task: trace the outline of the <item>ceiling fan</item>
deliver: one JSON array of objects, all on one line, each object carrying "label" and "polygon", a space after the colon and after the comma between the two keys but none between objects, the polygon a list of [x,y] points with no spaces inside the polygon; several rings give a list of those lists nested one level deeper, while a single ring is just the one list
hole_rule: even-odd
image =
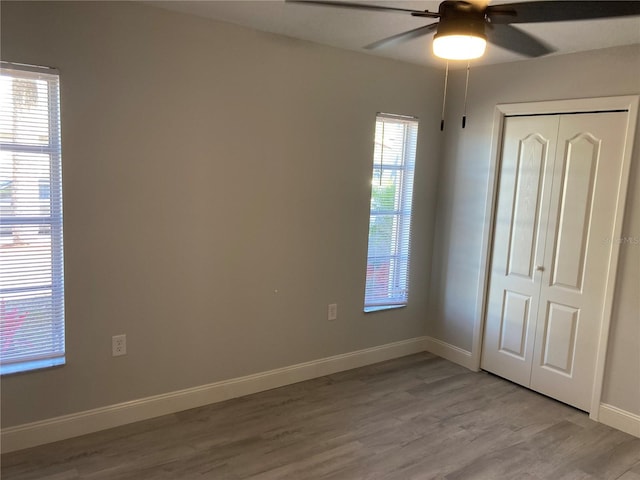
[{"label": "ceiling fan", "polygon": [[436,56],[450,60],[468,60],[481,57],[484,53],[487,41],[504,48],[529,57],[536,57],[552,53],[554,49],[539,39],[511,24],[551,22],[596,19],[640,15],[640,1],[598,1],[594,0],[582,1],[577,0],[559,1],[550,0],[491,5],[484,3],[461,0],[451,0],[443,1],[436,12],[362,3],[325,0],[285,0],[289,3],[294,3],[384,12],[410,14],[411,16],[438,19],[436,22],[382,39],[364,47],[368,49],[387,47],[408,40],[435,33],[433,44],[433,51]]}]

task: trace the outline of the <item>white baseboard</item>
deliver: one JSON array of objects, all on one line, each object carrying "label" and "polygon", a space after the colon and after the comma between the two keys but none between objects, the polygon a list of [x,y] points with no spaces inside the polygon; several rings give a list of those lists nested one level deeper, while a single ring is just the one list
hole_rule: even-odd
[{"label": "white baseboard", "polygon": [[431,337],[425,337],[425,350],[445,359],[474,371],[478,371],[472,359],[472,353],[466,350],[460,348],[453,345]]},{"label": "white baseboard", "polygon": [[268,371],[182,390],[126,402],[22,425],[1,429],[1,452],[5,453],[78,436],[151,418],[259,392],[387,360],[425,351],[425,337],[410,339]]},{"label": "white baseboard", "polygon": [[598,421],[604,424],[620,430],[640,438],[640,416],[618,408],[611,405],[602,403],[599,408],[598,417]]}]

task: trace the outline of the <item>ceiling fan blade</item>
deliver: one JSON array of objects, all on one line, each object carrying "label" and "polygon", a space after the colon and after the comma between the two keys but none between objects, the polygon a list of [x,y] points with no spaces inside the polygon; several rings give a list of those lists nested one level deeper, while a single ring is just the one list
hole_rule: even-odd
[{"label": "ceiling fan blade", "polygon": [[[324,6],[345,8],[365,10],[387,12],[400,12],[416,14],[422,15],[430,13],[425,11],[393,7],[382,6],[362,3],[325,0],[284,0],[288,3],[306,4],[320,6]],[[438,14],[432,14],[438,16]]]},{"label": "ceiling fan blade", "polygon": [[372,43],[364,47],[366,49],[374,49],[391,46],[399,43],[433,33],[437,28],[438,22],[431,24],[397,34]]},{"label": "ceiling fan blade", "polygon": [[581,1],[577,0],[549,1],[535,1],[488,6],[485,12],[492,24],[551,22],[596,19],[624,16],[640,15],[640,2],[636,0],[628,1],[599,1],[593,0]]},{"label": "ceiling fan blade", "polygon": [[517,53],[531,57],[539,57],[551,53],[555,50],[528,33],[522,30],[507,24],[492,24],[485,29],[485,33],[487,40],[494,44]]}]

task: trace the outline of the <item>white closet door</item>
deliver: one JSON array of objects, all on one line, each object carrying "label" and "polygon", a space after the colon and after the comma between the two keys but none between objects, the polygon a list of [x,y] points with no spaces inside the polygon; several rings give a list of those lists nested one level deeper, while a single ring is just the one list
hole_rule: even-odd
[{"label": "white closet door", "polygon": [[534,356],[530,387],[538,391],[584,410],[589,410],[593,385],[598,336],[603,317],[604,296],[610,260],[617,196],[620,180],[627,119],[627,112],[568,115],[561,116],[554,172],[550,213],[545,242],[544,269],[542,273]]},{"label": "white closet door", "polygon": [[484,369],[529,387],[534,348],[534,343],[540,291],[540,278],[543,273],[536,268],[543,263],[545,234],[553,180],[553,165],[559,121],[559,116],[506,117],[504,127],[499,192],[497,202],[490,282],[481,365]]}]

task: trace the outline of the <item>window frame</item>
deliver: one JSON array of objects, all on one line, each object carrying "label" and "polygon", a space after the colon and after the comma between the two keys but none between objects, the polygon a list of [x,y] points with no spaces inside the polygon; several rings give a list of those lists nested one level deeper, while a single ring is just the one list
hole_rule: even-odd
[{"label": "window frame", "polygon": [[[419,121],[417,117],[384,113],[376,113],[376,131],[374,137],[374,147],[378,138],[378,122],[399,124],[403,124],[402,159],[399,164],[384,163],[384,149],[378,157],[374,148],[373,159],[367,256],[367,273],[365,279],[364,313],[404,307],[408,304],[411,242],[412,207],[415,167],[416,162]],[[374,182],[379,178],[381,183],[385,173],[393,172],[401,177],[393,182],[398,186],[394,195],[394,209],[376,209],[374,205],[375,186]],[[388,246],[390,253],[372,255],[372,251],[379,243],[373,242],[372,228],[375,224],[375,219],[384,216],[393,217],[392,238]],[[387,287],[384,291],[385,297],[373,298],[373,294],[382,291],[373,285],[373,271],[384,259],[388,260],[388,270]],[[381,149],[384,148],[384,129],[381,133]]]},{"label": "window frame", "polygon": [[0,287],[0,301],[4,302],[7,295],[26,293],[49,292],[51,307],[47,309],[51,323],[49,338],[50,348],[48,352],[35,355],[16,355],[5,361],[0,351],[0,376],[63,365],[66,363],[66,351],[63,226],[61,131],[60,106],[60,75],[57,69],[2,61],[0,65],[3,76],[8,75],[14,78],[27,79],[37,79],[46,81],[47,94],[48,144],[36,144],[0,139],[0,151],[28,155],[48,155],[49,163],[48,199],[42,198],[42,178],[38,182],[38,191],[39,201],[48,200],[48,215],[3,215],[0,222],[3,228],[33,225],[38,227],[38,235],[49,235],[51,258],[47,264],[51,270],[51,283],[26,286]]}]

